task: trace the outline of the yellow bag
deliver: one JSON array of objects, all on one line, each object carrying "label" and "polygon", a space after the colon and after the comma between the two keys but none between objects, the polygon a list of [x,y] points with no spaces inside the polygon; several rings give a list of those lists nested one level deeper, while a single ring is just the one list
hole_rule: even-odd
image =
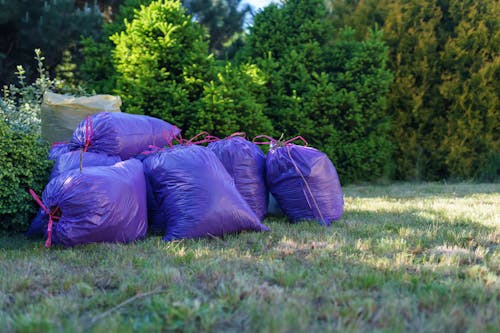
[{"label": "yellow bag", "polygon": [[88,97],[76,97],[68,95],[63,95],[50,92],[46,92],[44,95],[41,114],[41,125],[42,137],[51,143],[56,142],[70,141],[74,130],[77,126],[86,116],[101,112],[120,112],[121,100],[120,96],[104,95],[96,95]]}]

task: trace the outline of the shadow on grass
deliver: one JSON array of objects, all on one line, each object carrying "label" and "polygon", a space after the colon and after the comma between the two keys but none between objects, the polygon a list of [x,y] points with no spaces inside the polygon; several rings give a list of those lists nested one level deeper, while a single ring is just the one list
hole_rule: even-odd
[{"label": "shadow on grass", "polygon": [[395,198],[416,198],[420,197],[425,198],[441,197],[450,198],[448,197],[461,198],[476,195],[500,194],[500,183],[453,183],[449,184],[445,183],[413,183],[403,182],[401,183],[394,183],[387,185],[351,185],[344,187],[344,195],[349,197],[360,198],[382,198],[386,197]]},{"label": "shadow on grass", "polygon": [[[253,233],[255,237],[265,239],[268,235],[286,237],[306,242],[315,238],[322,238],[326,235],[337,234],[339,230],[344,233],[346,238],[361,239],[371,238],[376,240],[382,237],[401,237],[407,239],[418,239],[426,243],[436,243],[451,242],[456,245],[463,245],[472,238],[488,235],[494,233],[496,229],[491,226],[487,226],[476,220],[469,218],[451,218],[444,212],[432,209],[405,209],[400,212],[376,212],[360,209],[347,209],[341,219],[332,223],[331,227],[324,227],[313,221],[305,221],[293,224],[288,222],[285,217],[270,217],[264,222],[274,229],[269,233]],[[10,235],[0,235],[0,250],[43,250],[44,238],[28,239],[21,233]],[[201,244],[209,246],[220,244],[228,245],[224,239],[231,238],[234,245],[238,245],[237,239],[240,235],[236,234],[214,239],[185,240],[180,242],[185,246],[196,246]],[[146,240],[154,238],[163,243],[157,236],[147,235]],[[95,247],[99,244],[76,246],[76,249],[88,246]],[[143,240],[132,243],[140,245]],[[63,249],[55,245],[52,249]],[[175,242],[171,244],[179,244]]]},{"label": "shadow on grass", "polygon": [[[488,268],[478,255],[461,257],[445,266],[448,254],[432,251],[455,246],[472,253],[475,246],[484,245],[496,228],[473,221],[451,218],[440,212],[409,209],[399,212],[375,212],[358,209],[347,209],[345,216],[328,228],[313,222],[290,224],[283,219],[270,219],[266,221],[273,231],[266,233],[244,233],[216,239],[204,239],[165,243],[157,236],[149,236],[145,240],[128,245],[96,244],[77,247],[67,250],[43,248],[43,240],[27,241],[21,235],[0,238],[1,254],[11,257],[2,266],[20,280],[10,279],[5,282],[9,302],[2,311],[10,315],[12,310],[22,313],[45,313],[48,301],[58,299],[76,312],[63,312],[59,317],[70,316],[72,324],[69,329],[82,326],[88,318],[113,307],[141,292],[162,289],[167,293],[120,307],[112,318],[128,326],[132,322],[146,322],[157,330],[168,328],[175,319],[179,327],[210,331],[235,329],[241,331],[282,331],[331,331],[333,326],[341,331],[462,331],[472,327],[474,332],[475,321],[494,326],[498,321],[500,308],[490,306],[500,299],[499,290],[487,284]],[[53,327],[58,327],[58,317],[54,317]],[[31,253],[38,257],[29,261]]]},{"label": "shadow on grass", "polygon": [[20,250],[18,251],[27,250],[40,250],[43,246],[44,242],[41,238],[34,240],[28,239],[21,233],[15,233],[8,235],[0,235],[0,251],[4,250],[8,251],[9,250]]}]

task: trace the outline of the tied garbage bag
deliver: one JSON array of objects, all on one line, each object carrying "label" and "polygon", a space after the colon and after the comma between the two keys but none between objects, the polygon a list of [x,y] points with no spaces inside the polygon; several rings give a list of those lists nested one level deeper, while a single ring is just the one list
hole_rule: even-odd
[{"label": "tied garbage bag", "polygon": [[270,229],[262,224],[235,187],[233,180],[215,154],[206,148],[194,145],[177,145],[151,154],[143,160],[145,174],[151,186],[152,192],[164,215],[163,228],[167,228],[164,240],[168,241],[185,238],[196,238],[208,236],[221,236],[227,233],[234,233],[247,230],[256,231],[266,231]]},{"label": "tied garbage bag", "polygon": [[137,160],[129,160],[110,166],[89,167],[82,170],[76,169],[64,173],[50,181],[43,192],[43,201],[41,201],[31,192],[35,199],[44,210],[44,219],[47,226],[47,238],[46,247],[52,244],[60,244],[67,246],[99,242],[130,242],[144,237],[147,229],[147,214],[145,181],[142,164]]},{"label": "tied garbage bag", "polygon": [[[110,156],[102,154],[80,151],[73,151],[62,154],[57,158],[52,170],[50,177],[50,179],[55,178],[64,172],[74,169],[79,169],[80,167],[103,166],[109,166],[121,161],[121,159],[117,156]],[[44,228],[45,226],[43,220],[44,212],[41,208],[24,235],[30,238],[42,237],[44,234]]]},{"label": "tied garbage bag", "polygon": [[75,128],[86,116],[101,112],[120,112],[121,100],[119,96],[105,95],[97,95],[86,97],[78,97],[67,95],[58,94],[48,91],[43,95],[43,100],[41,114],[41,127],[42,137],[49,142],[55,142],[69,140]]},{"label": "tied garbage bag", "polygon": [[93,166],[108,166],[113,165],[121,161],[120,157],[116,156],[109,156],[105,154],[88,152],[87,153],[79,150],[66,153],[57,158],[54,164],[50,177],[52,179],[58,176],[64,172],[69,170],[88,167]]},{"label": "tied garbage bag", "polygon": [[241,133],[236,133],[229,137],[211,143],[207,146],[220,160],[228,172],[233,178],[237,189],[255,213],[259,219],[263,220],[267,212],[268,198],[268,193],[265,181],[265,165],[266,161],[264,153],[253,143],[240,136],[236,136]]},{"label": "tied garbage bag", "polygon": [[81,122],[75,130],[71,142],[71,146],[72,150],[80,149],[82,148],[86,151],[95,152],[119,156],[122,160],[126,160],[144,151],[151,145],[160,147],[165,146],[172,136],[176,136],[181,132],[178,128],[160,119],[147,116],[119,113],[110,113],[104,112],[89,117]]},{"label": "tied garbage bag", "polygon": [[326,155],[317,149],[290,143],[298,138],[282,142],[271,139],[271,147],[266,157],[267,175],[267,182],[270,191],[277,201],[279,205],[292,222],[297,222],[301,220],[316,220],[325,225],[330,225],[332,221],[340,218],[343,212],[343,196],[341,187],[335,167]]},{"label": "tied garbage bag", "polygon": [[55,160],[62,155],[70,151],[71,151],[70,146],[70,144],[66,142],[59,142],[52,144],[51,149],[50,147],[48,159],[51,160]]}]

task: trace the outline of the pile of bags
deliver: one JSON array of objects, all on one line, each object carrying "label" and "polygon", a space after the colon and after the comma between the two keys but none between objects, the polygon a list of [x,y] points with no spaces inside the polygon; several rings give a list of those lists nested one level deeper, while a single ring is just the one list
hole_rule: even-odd
[{"label": "pile of bags", "polygon": [[[198,141],[182,139],[178,128],[162,120],[146,116],[103,112],[89,116],[77,126],[70,141],[53,145],[49,155],[55,162],[49,181],[40,200],[35,193],[31,192],[41,209],[27,233],[28,236],[44,235],[47,239],[46,246],[57,244],[68,246],[96,242],[129,242],[143,238],[148,231],[163,234],[165,242],[186,238],[215,237],[245,231],[270,231],[262,222],[268,212],[270,195],[292,222],[312,219],[326,225],[339,218],[343,211],[342,191],[335,168],[326,155],[318,150],[292,143],[294,139],[283,142],[268,137],[266,142],[249,142],[241,132],[223,139],[207,135]],[[270,144],[267,157],[256,144]]]}]

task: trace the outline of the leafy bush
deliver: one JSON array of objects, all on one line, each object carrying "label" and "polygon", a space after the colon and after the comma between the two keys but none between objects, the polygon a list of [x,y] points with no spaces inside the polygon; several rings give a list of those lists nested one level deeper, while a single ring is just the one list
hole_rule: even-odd
[{"label": "leafy bush", "polygon": [[81,9],[76,7],[75,0],[30,1],[24,0],[16,1],[0,1],[0,86],[16,79],[12,74],[19,63],[25,68],[26,76],[30,79],[36,78],[36,72],[31,65],[31,55],[33,49],[40,47],[47,59],[47,65],[50,70],[55,70],[56,66],[61,63],[64,51],[69,51],[73,54],[78,54],[80,36],[97,36],[100,32],[102,19],[100,9],[96,6],[85,6]]},{"label": "leafy bush", "polygon": [[[103,35],[84,37],[81,42],[83,46],[82,52],[84,60],[78,70],[87,87],[99,93],[115,93],[117,72],[114,67],[112,54],[114,49],[114,45],[110,37],[125,30],[125,21],[129,22],[134,19],[135,11],[140,10],[140,6],[149,6],[153,0],[125,0],[120,6],[116,16],[112,21],[103,23]],[[183,0],[182,4],[186,8],[185,13],[191,15],[197,22],[201,24],[208,34],[208,47],[210,51],[220,58],[232,56],[237,48],[243,43],[242,36],[244,18],[250,10],[249,5],[241,6],[241,0]]]},{"label": "leafy bush", "polygon": [[114,64],[117,71],[117,92],[122,98],[124,102],[124,108],[126,112],[151,115],[171,122],[184,129],[189,128],[199,107],[198,103],[203,93],[204,83],[212,80],[213,59],[208,53],[208,45],[202,27],[187,16],[179,1],[162,0],[153,2],[148,6],[142,6],[140,10],[135,12],[134,20],[126,23],[125,31],[113,35],[112,39],[116,46],[114,53]]},{"label": "leafy bush", "polygon": [[0,158],[0,216],[0,231],[25,231],[30,219],[37,211],[37,207],[28,193],[29,188],[33,188],[36,192],[41,193],[48,179],[51,166],[51,162],[47,160],[49,145],[40,138],[40,113],[42,100],[45,90],[53,86],[54,82],[50,80],[43,65],[43,59],[40,50],[35,50],[39,76],[33,84],[27,84],[25,80],[25,72],[22,66],[18,66],[17,76],[19,81],[18,85],[12,84],[4,88],[3,96],[0,100]]},{"label": "leafy bush", "polygon": [[[217,79],[204,86],[203,96],[201,100],[201,107],[196,116],[196,123],[194,127],[194,131],[201,130],[207,131],[214,135],[223,137],[232,133],[242,131],[246,132],[249,138],[253,137],[259,134],[267,134],[272,132],[273,128],[271,122],[264,114],[264,103],[258,100],[259,93],[265,83],[265,80],[260,70],[254,65],[242,65],[237,67],[227,63],[223,68],[219,69]],[[192,129],[189,134],[194,134]]]},{"label": "leafy bush", "polygon": [[265,105],[264,114],[270,118],[278,135],[283,132],[289,137],[301,135],[307,138],[313,146],[327,153],[336,166],[342,182],[377,179],[388,176],[391,168],[391,146],[389,134],[390,124],[385,111],[386,103],[385,96],[392,78],[390,71],[386,68],[387,50],[379,31],[373,31],[363,42],[357,39],[354,30],[348,29],[333,33],[323,1],[319,0],[289,0],[280,5],[271,5],[256,15],[247,45],[240,58],[249,60],[261,68],[267,80],[262,92]]},{"label": "leafy bush", "polygon": [[400,179],[435,180],[444,178],[494,180],[500,177],[500,133],[499,129],[500,115],[499,83],[500,77],[500,21],[498,1],[447,0],[443,1],[419,0],[410,1],[376,0],[352,1],[332,0],[335,5],[344,4],[349,8],[342,17],[332,16],[337,25],[353,25],[360,31],[366,31],[368,27],[377,24],[382,27],[390,56],[388,65],[396,74],[388,96],[388,113],[393,118],[392,135],[394,144],[395,178]]},{"label": "leafy bush", "polygon": [[37,71],[39,76],[32,85],[26,82],[25,70],[20,64],[17,68],[17,73],[18,85],[11,84],[3,87],[3,96],[0,100],[0,114],[4,122],[13,130],[34,135],[40,135],[41,123],[41,106],[43,99],[43,95],[46,90],[54,86],[54,82],[49,77],[44,67],[43,61],[46,59],[41,54],[41,50],[35,49],[35,59],[37,63]]},{"label": "leafy bush", "polygon": [[49,145],[41,140],[39,136],[11,129],[3,120],[0,120],[0,135],[2,139],[0,143],[0,184],[1,189],[0,194],[0,231],[17,232],[26,230],[32,217],[36,214],[38,207],[28,192],[31,187],[40,194],[48,180],[51,164],[47,159]]}]

